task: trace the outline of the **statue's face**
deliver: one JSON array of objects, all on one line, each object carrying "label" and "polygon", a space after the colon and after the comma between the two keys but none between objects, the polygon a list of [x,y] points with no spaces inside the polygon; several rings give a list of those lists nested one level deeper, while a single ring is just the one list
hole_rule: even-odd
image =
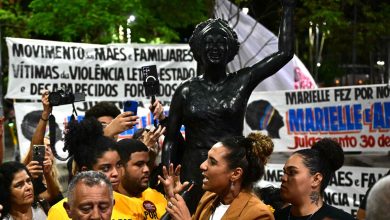
[{"label": "statue's face", "polygon": [[226,36],[220,31],[216,30],[210,30],[205,36],[203,40],[204,42],[204,46],[202,58],[204,64],[226,64],[227,60],[228,44]]}]

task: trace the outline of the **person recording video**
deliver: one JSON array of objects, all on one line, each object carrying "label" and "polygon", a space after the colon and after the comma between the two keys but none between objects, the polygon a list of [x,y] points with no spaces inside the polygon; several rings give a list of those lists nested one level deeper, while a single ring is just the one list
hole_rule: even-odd
[{"label": "person recording video", "polygon": [[[30,118],[30,122],[35,124],[33,133],[30,138],[31,142],[29,150],[26,156],[23,160],[23,164],[27,167],[32,176],[35,189],[34,191],[37,195],[39,199],[47,201],[50,205],[54,204],[63,198],[59,181],[59,172],[56,165],[56,161],[50,146],[50,144],[45,145],[45,136],[46,128],[48,123],[49,117],[52,111],[52,107],[49,102],[49,91],[47,90],[42,91],[41,103],[42,101],[43,111],[38,112],[41,114],[37,114],[35,119]],[[38,161],[34,160],[33,153],[36,145],[44,145],[42,163]],[[60,137],[60,131],[61,130],[57,129],[55,135]],[[23,122],[22,124],[22,132],[23,130]],[[27,133],[28,129],[25,133]]]}]

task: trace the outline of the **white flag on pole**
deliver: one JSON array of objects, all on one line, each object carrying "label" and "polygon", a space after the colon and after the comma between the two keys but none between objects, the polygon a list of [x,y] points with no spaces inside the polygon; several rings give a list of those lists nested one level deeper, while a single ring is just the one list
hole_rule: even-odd
[{"label": "white flag on pole", "polygon": [[[241,43],[239,52],[233,61],[229,63],[228,68],[229,72],[234,72],[244,67],[251,66],[260,60],[278,50],[278,38],[270,31],[250,16],[244,13],[234,4],[227,0],[216,0],[215,3],[214,13],[216,18],[221,18],[228,21],[230,25],[237,33],[239,42]],[[274,75],[268,78],[259,84],[255,90],[256,91],[286,90],[299,89],[310,89],[317,88],[315,81],[307,69],[297,56],[294,55],[293,59]]]}]

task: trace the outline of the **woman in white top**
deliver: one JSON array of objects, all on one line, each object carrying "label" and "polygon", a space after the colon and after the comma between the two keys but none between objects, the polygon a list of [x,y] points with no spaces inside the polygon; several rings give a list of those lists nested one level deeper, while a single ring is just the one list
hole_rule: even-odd
[{"label": "woman in white top", "polygon": [[0,202],[3,206],[3,208],[0,219],[25,220],[37,220],[46,219],[46,215],[43,210],[38,203],[34,201],[34,188],[33,188],[31,175],[25,166],[18,162],[13,161],[4,163],[0,167]]}]

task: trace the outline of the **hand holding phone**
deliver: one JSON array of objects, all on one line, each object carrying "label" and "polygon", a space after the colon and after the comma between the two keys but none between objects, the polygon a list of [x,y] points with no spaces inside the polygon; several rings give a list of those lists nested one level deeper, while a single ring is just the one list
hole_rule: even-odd
[{"label": "hand holding phone", "polygon": [[137,101],[125,101],[124,104],[124,112],[128,112],[129,111],[133,112],[133,115],[137,115],[138,103]]},{"label": "hand holding phone", "polygon": [[45,156],[45,152],[46,150],[45,145],[35,145],[33,146],[33,150],[32,154],[33,152],[32,159],[34,161],[38,161],[40,166],[41,166],[43,170],[43,164]]}]

